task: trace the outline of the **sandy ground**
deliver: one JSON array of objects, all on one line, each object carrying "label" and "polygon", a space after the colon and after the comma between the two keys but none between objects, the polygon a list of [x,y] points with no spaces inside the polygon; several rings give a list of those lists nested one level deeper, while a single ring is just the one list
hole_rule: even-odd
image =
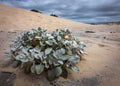
[{"label": "sandy ground", "polygon": [[[14,86],[120,86],[120,67],[119,69],[120,63],[120,25],[91,25],[79,23],[61,19],[59,18],[52,17],[45,15],[28,11],[20,9],[15,9],[17,8],[1,5],[0,6],[0,72],[4,71],[11,72],[17,75],[14,84]],[[11,67],[11,65],[6,65],[7,61],[7,57],[8,59],[10,57],[9,52],[9,45],[13,43],[16,37],[20,32],[33,28],[39,27],[40,26],[45,28],[49,30],[47,31],[52,31],[56,29],[57,28],[70,28],[70,29],[73,33],[73,35],[78,36],[80,40],[84,41],[86,45],[85,49],[87,52],[89,54],[84,56],[85,60],[83,60],[78,64],[76,65],[80,68],[80,72],[76,73],[70,70],[69,71],[69,75],[67,79],[59,78],[52,82],[47,81],[43,74],[40,76],[36,76],[24,74],[19,68],[16,69]],[[0,84],[0,86],[4,86],[1,83]]]}]

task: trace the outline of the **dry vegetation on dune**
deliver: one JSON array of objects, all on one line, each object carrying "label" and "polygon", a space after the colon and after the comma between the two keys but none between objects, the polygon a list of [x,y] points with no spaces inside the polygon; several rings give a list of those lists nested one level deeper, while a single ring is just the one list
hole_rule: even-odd
[{"label": "dry vegetation on dune", "polygon": [[[49,16],[25,10],[7,6],[3,5],[0,5],[0,86],[120,86],[120,82],[119,84],[120,78],[120,67],[119,69],[120,61],[120,25],[112,24],[114,25],[91,25],[74,22],[66,20],[59,18]],[[52,82],[47,81],[45,77],[44,78],[44,73],[40,76],[35,76],[31,74],[29,75],[26,74],[18,68],[14,68],[9,64],[12,64],[8,61],[8,57],[10,57],[9,53],[10,49],[9,45],[13,43],[16,37],[20,32],[34,28],[38,28],[39,26],[45,28],[49,31],[53,31],[58,28],[70,28],[70,29],[75,36],[76,36],[86,44],[85,50],[87,51],[88,55],[84,56],[85,60],[83,60],[79,63],[76,65],[80,68],[80,72],[76,73],[75,73],[70,70],[68,71],[69,75],[67,79],[59,78]]]}]

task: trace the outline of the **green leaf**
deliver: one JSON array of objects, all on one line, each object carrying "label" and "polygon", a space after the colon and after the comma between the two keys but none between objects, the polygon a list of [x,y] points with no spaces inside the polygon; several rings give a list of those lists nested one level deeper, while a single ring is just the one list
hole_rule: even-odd
[{"label": "green leaf", "polygon": [[38,27],[38,31],[41,31],[43,29],[40,27]]},{"label": "green leaf", "polygon": [[38,57],[39,54],[35,54],[34,52],[34,58],[39,59],[39,55]]},{"label": "green leaf", "polygon": [[57,59],[58,59],[58,55],[57,57],[56,52],[53,52],[53,56]]},{"label": "green leaf", "polygon": [[49,39],[53,39],[54,38],[51,34],[47,33],[46,35],[48,38]]},{"label": "green leaf", "polygon": [[52,60],[49,59],[48,61],[49,65],[52,65]]},{"label": "green leaf", "polygon": [[12,51],[16,51],[16,48],[13,46],[11,46],[10,49]]},{"label": "green leaf", "polygon": [[39,36],[35,36],[35,39],[40,40],[41,40],[41,37]]},{"label": "green leaf", "polygon": [[60,49],[62,54],[65,54],[65,50],[66,49],[62,48]]},{"label": "green leaf", "polygon": [[62,70],[61,67],[57,67],[52,71],[56,71],[55,72],[56,77],[60,76],[62,74]]},{"label": "green leaf", "polygon": [[18,67],[20,62],[17,60],[13,62],[12,67],[16,68],[17,67]]},{"label": "green leaf", "polygon": [[51,81],[55,79],[61,75],[62,74],[62,70],[61,67],[57,67],[52,69],[51,69],[47,71],[47,78],[50,82]]},{"label": "green leaf", "polygon": [[59,59],[63,60],[63,61],[67,60],[72,56],[66,55],[62,55]]},{"label": "green leaf", "polygon": [[35,65],[35,70],[37,74],[41,74],[42,73],[44,69],[44,65],[40,64],[39,65]]},{"label": "green leaf", "polygon": [[70,70],[71,69],[75,72],[79,72],[79,68],[76,66],[70,66]]},{"label": "green leaf", "polygon": [[16,60],[20,60],[22,62],[28,62],[28,58],[23,54],[20,54],[15,57]]},{"label": "green leaf", "polygon": [[61,76],[66,79],[68,76],[68,72],[65,67],[62,67],[62,72]]},{"label": "green leaf", "polygon": [[49,41],[45,41],[45,43],[51,46],[52,44],[53,46],[53,44],[52,40],[47,40]]},{"label": "green leaf", "polygon": [[42,61],[43,60],[42,56],[43,58],[43,52],[35,53],[33,51],[32,55],[34,58],[39,59]]},{"label": "green leaf", "polygon": [[51,53],[52,49],[53,48],[47,48],[45,51],[45,55],[47,55]]},{"label": "green leaf", "polygon": [[63,65],[63,61],[59,60],[57,62],[62,65]]},{"label": "green leaf", "polygon": [[81,52],[79,53],[84,54],[84,51],[82,50],[79,51]]},{"label": "green leaf", "polygon": [[71,47],[66,47],[67,49],[67,53],[68,55],[72,55],[72,49],[69,48]]},{"label": "green leaf", "polygon": [[61,65],[56,61],[57,62],[53,62],[54,67]]},{"label": "green leaf", "polygon": [[40,52],[39,57],[42,58],[44,54],[43,52]]},{"label": "green leaf", "polygon": [[66,49],[62,48],[60,49],[59,49],[54,52],[53,51],[53,56],[56,58],[60,58],[64,53],[65,55],[65,50]]},{"label": "green leaf", "polygon": [[57,40],[60,41],[61,40],[61,36],[57,36]]},{"label": "green leaf", "polygon": [[49,66],[46,62],[44,65],[45,65],[45,69],[46,67],[48,70]]},{"label": "green leaf", "polygon": [[33,65],[31,67],[31,72],[34,73],[35,73],[35,63],[33,63]]},{"label": "green leaf", "polygon": [[56,44],[57,44],[56,40],[54,39],[52,39],[53,43]]},{"label": "green leaf", "polygon": [[40,46],[44,46],[43,42],[41,41],[39,42]]},{"label": "green leaf", "polygon": [[68,61],[75,63],[79,62],[80,60],[80,58],[78,57],[71,56]]}]

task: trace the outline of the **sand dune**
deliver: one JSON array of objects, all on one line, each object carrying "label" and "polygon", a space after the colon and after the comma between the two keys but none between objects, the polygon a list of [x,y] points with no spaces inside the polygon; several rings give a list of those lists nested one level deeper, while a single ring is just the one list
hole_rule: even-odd
[{"label": "sand dune", "polygon": [[[43,14],[33,12],[8,6],[2,5],[0,5],[0,72],[5,71],[14,73],[17,76],[11,78],[15,78],[14,86],[120,86],[120,67],[119,69],[120,61],[120,25],[92,25],[75,22],[69,20],[65,20],[60,18],[53,17]],[[84,56],[85,60],[81,61],[78,65],[79,69],[80,67],[80,72],[76,73],[69,71],[69,75],[68,79],[66,79],[60,78],[51,83],[48,82],[44,76],[44,74],[40,76],[27,75],[22,72],[21,70],[12,68],[11,65],[6,65],[5,59],[9,57],[9,45],[14,41],[16,37],[21,31],[28,30],[32,28],[38,28],[36,27],[41,27],[45,28],[49,31],[52,31],[58,28],[70,28],[74,35],[80,38],[80,40],[84,41],[86,45],[85,51],[86,50],[88,54]],[[3,77],[1,77],[1,72],[0,75],[0,86],[6,86],[6,84],[2,85],[1,85]],[[7,81],[3,81],[6,82],[7,84]],[[7,85],[10,86],[12,85]]]},{"label": "sand dune", "polygon": [[[24,30],[38,27],[40,26],[47,29],[52,30],[50,29],[55,29],[59,27],[60,28],[74,26],[84,26],[87,24],[78,23],[66,20],[59,18],[53,17],[46,15],[45,15],[38,13],[33,12],[21,9],[16,9],[18,8],[2,5],[0,5],[0,28],[4,30]],[[7,24],[7,28],[6,26]]]}]

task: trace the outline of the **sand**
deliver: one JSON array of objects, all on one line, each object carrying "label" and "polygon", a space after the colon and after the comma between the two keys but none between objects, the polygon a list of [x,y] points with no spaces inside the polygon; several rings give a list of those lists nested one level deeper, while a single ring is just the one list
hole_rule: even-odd
[{"label": "sand", "polygon": [[[8,6],[2,5],[0,5],[0,72],[4,71],[11,72],[15,74],[16,74],[16,78],[14,82],[14,86],[120,86],[120,67],[119,69],[120,63],[120,25],[115,24],[107,25],[92,25],[75,22],[69,20],[65,20],[60,18],[53,17],[43,14],[33,12]],[[36,28],[39,27],[45,28],[49,31],[53,31],[58,28],[68,28],[74,33],[72,34],[76,36],[86,44],[86,45],[85,49],[88,54],[89,55],[84,55],[85,60],[83,60],[76,65],[80,68],[80,72],[76,73],[70,70],[69,71],[69,75],[67,79],[59,78],[52,82],[47,81],[44,74],[43,74],[39,76],[35,76],[31,74],[29,75],[24,73],[18,68],[12,68],[12,66],[11,65],[7,65],[7,58],[10,58],[9,51],[10,50],[9,45],[13,43],[16,37],[20,32],[31,29],[32,28]],[[3,86],[1,84],[0,82],[0,86]]]}]

